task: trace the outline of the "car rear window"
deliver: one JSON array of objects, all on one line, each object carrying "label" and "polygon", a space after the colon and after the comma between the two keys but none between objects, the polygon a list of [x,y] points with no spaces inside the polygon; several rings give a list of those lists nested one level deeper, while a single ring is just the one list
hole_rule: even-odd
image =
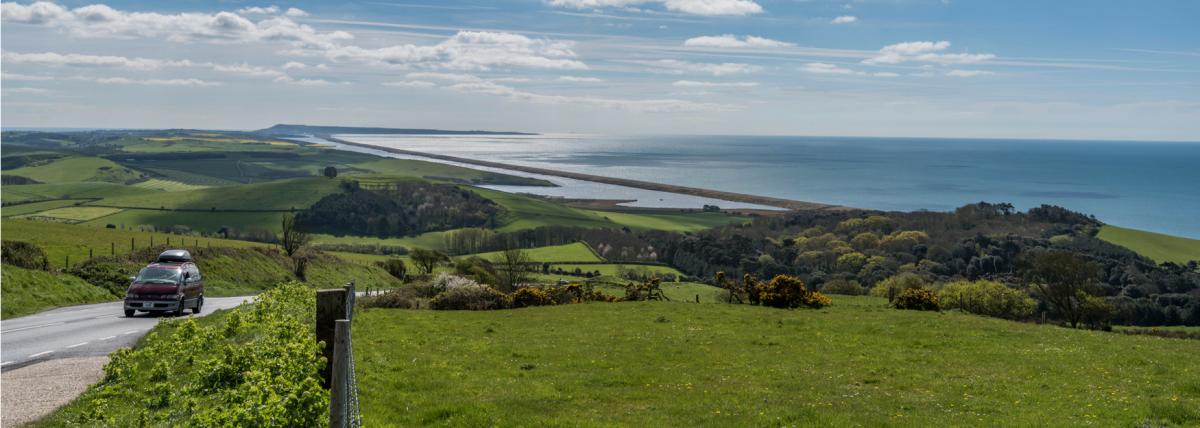
[{"label": "car rear window", "polygon": [[135,281],[149,283],[174,283],[179,281],[181,269],[177,267],[146,267],[141,270]]}]

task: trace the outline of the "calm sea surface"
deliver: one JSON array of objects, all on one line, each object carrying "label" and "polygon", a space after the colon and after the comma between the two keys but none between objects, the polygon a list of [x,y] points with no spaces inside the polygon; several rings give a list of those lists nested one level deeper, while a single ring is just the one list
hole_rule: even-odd
[{"label": "calm sea surface", "polygon": [[[716,136],[671,136],[625,137],[558,135],[524,137],[342,135],[346,140],[425,152],[602,175],[882,210],[949,210],[973,201],[1010,202],[1023,210],[1046,202],[1095,215],[1107,223],[1200,239],[1200,143],[1113,142],[884,138]],[[553,191],[506,186],[500,189],[580,197],[611,197],[615,195],[578,194],[589,189],[569,185]],[[644,206],[664,205],[645,201],[662,195],[633,195]]]}]

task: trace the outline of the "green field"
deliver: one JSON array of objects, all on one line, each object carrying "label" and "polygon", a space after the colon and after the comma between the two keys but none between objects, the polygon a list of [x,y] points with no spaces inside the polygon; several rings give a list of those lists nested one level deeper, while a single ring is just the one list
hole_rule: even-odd
[{"label": "green field", "polygon": [[132,186],[145,189],[156,190],[171,192],[193,190],[202,189],[211,186],[191,184],[181,181],[175,181],[164,179],[150,179],[133,184]]},{"label": "green field", "polygon": [[127,208],[210,210],[275,210],[304,209],[310,206],[326,195],[338,192],[341,181],[320,177],[283,180],[237,186],[236,188],[222,187],[173,192],[153,192],[137,195],[107,198],[92,204]]},{"label": "green field", "polygon": [[1200,348],[1195,341],[1114,334],[1012,322],[956,313],[887,310],[880,298],[835,296],[834,305],[822,310],[781,310],[749,306],[651,302],[571,305],[488,312],[456,312],[378,309],[361,312],[354,320],[359,397],[366,426],[952,426],[1133,426],[1144,423],[1189,426],[1200,424],[1200,369],[1193,360]]},{"label": "green field", "polygon": [[[530,261],[541,262],[599,262],[604,261],[596,255],[586,243],[580,242],[575,243],[535,248],[524,250]],[[502,251],[499,251],[474,254],[473,256],[478,256],[493,262],[498,261],[502,259]]]},{"label": "green field", "polygon": [[52,209],[71,206],[86,200],[53,200],[51,201],[37,202],[6,206],[0,209],[0,212],[3,217],[9,217],[35,213]]},{"label": "green field", "polygon": [[119,184],[103,182],[82,182],[79,183],[41,184],[19,185],[5,185],[0,193],[0,201],[7,203],[30,201],[38,201],[54,199],[94,199],[127,195],[141,195],[147,193],[145,189]]},{"label": "green field", "polygon": [[29,166],[6,171],[6,174],[16,175],[33,179],[43,183],[62,183],[96,181],[122,184],[139,178],[141,173],[108,160],[95,157],[76,156],[63,158],[43,165]]},{"label": "green field", "polygon": [[1166,262],[1173,262],[1182,264],[1194,260],[1200,261],[1200,240],[1179,237],[1138,230],[1106,225],[1101,228],[1097,237],[1108,242],[1128,248],[1159,263]]},{"label": "green field", "polygon": [[135,248],[147,248],[153,239],[155,244],[165,244],[169,238],[177,246],[183,238],[188,245],[245,248],[266,246],[266,244],[210,238],[184,237],[159,233],[86,227],[16,219],[5,219],[0,226],[4,239],[30,242],[39,246],[46,252],[52,266],[58,268],[62,268],[66,257],[70,257],[72,264],[84,261],[88,256],[90,248],[95,256],[107,255],[115,248],[116,254],[126,254],[130,252],[132,238]]},{"label": "green field", "polygon": [[0,317],[9,318],[33,313],[54,307],[116,300],[118,297],[99,287],[94,286],[74,276],[26,269],[6,264],[0,271],[3,278],[0,282],[2,301],[0,305]]},{"label": "green field", "polygon": [[41,218],[72,223],[78,223],[97,219],[121,212],[122,210],[117,208],[82,206],[70,206],[68,207],[56,208],[22,216],[24,218]]},{"label": "green field", "polygon": [[500,222],[504,225],[496,230],[500,232],[514,231],[554,225],[599,228],[617,228],[626,227],[636,230],[661,230],[683,232],[700,230],[726,224],[744,222],[748,218],[721,213],[643,213],[591,210],[569,207],[553,202],[522,195],[507,193],[486,189],[472,189],[508,210]]}]

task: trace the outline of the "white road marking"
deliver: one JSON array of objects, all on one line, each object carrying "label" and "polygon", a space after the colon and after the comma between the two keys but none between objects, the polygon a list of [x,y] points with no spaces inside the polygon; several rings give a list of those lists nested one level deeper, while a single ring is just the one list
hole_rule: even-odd
[{"label": "white road marking", "polygon": [[117,336],[113,335],[115,336],[108,336],[103,338],[97,339],[100,340],[107,340],[115,338]]},{"label": "white road marking", "polygon": [[127,331],[121,334],[123,335],[127,335],[134,334],[138,332],[137,330],[130,330],[132,331]]},{"label": "white road marking", "polygon": [[15,361],[6,361],[2,363],[0,363],[0,366],[8,365],[13,363]]},{"label": "white road marking", "polygon": [[49,354],[55,351],[50,350],[52,351],[46,351],[34,354],[29,356],[28,358],[32,359],[41,356]]},{"label": "white road marking", "polygon": [[51,326],[64,324],[66,322],[55,322],[53,323],[44,324],[38,325],[18,328],[0,331],[0,334],[26,330],[39,328]]},{"label": "white road marking", "polygon": [[83,342],[72,345],[67,346],[64,348],[68,349],[77,347],[85,345],[86,345],[90,342]]},{"label": "white road marking", "polygon": [[94,319],[98,319],[111,318],[115,318],[118,316],[116,315],[110,315],[108,316],[102,316],[92,318]]}]

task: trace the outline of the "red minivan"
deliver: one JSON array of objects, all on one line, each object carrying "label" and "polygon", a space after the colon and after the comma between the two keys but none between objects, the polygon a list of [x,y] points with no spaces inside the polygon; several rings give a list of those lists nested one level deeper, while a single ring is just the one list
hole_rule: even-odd
[{"label": "red minivan", "polygon": [[190,308],[193,314],[200,314],[203,303],[204,283],[198,267],[193,261],[189,252],[185,250],[168,250],[159,255],[158,259],[141,270],[137,276],[133,277],[124,300],[124,315],[131,318],[138,311],[157,313],[172,313],[178,316],[183,315],[185,309]]}]

